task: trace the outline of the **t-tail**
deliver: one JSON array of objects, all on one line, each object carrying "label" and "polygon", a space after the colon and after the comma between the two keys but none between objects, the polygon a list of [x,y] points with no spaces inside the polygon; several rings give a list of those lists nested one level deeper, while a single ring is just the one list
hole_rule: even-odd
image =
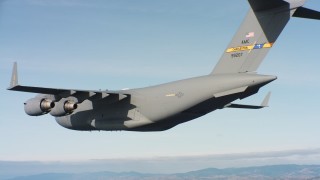
[{"label": "t-tail", "polygon": [[222,56],[220,60],[214,69],[211,74],[241,73],[252,72],[256,71],[267,54],[274,44],[286,25],[289,21],[291,17],[297,17],[320,20],[320,13],[316,11],[302,7],[306,0],[248,0],[251,8],[241,26]]}]

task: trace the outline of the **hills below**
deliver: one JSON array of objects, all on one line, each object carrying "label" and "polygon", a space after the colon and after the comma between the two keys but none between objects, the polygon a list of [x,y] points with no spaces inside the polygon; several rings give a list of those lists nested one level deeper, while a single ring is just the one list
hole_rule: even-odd
[{"label": "hills below", "polygon": [[45,173],[25,176],[21,176],[13,178],[7,180],[44,180],[42,179],[51,180],[84,180],[88,179],[95,180],[161,180],[166,179],[175,180],[179,180],[210,179],[214,180],[217,179],[221,180],[226,179],[235,179],[239,180],[246,179],[268,179],[310,179],[314,180],[318,179],[320,180],[320,165],[276,165],[272,166],[249,167],[243,168],[233,168],[221,169],[211,168],[188,172],[186,173],[160,174],[148,174],[133,172],[125,172],[119,173],[104,171],[100,172],[80,173]]}]

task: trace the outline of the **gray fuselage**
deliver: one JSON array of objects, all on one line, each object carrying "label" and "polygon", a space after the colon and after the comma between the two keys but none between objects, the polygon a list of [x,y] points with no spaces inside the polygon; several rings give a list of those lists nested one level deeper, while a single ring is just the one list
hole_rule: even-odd
[{"label": "gray fuselage", "polygon": [[276,79],[277,77],[243,73],[244,74],[235,74],[211,75],[188,79],[140,89],[124,90],[122,94],[131,94],[123,98],[115,99],[109,98],[85,100],[79,106],[73,114],[56,118],[57,122],[61,125],[67,128],[77,130],[121,130],[144,131],[159,131],[166,130],[173,127],[178,124],[197,118],[217,109],[221,109],[234,100],[252,95],[258,92],[259,88]]}]

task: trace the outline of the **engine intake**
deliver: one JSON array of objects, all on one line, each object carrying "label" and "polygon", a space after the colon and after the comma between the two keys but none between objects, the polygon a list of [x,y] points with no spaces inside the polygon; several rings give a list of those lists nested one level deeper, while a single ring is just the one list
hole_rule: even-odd
[{"label": "engine intake", "polygon": [[38,116],[46,114],[53,108],[55,107],[55,103],[51,100],[49,99],[45,99],[33,98],[31,99],[30,99],[24,103],[24,109],[26,113],[27,114],[31,116]]},{"label": "engine intake", "polygon": [[57,117],[64,116],[70,114],[78,107],[77,103],[74,102],[70,100],[63,100],[63,99],[58,102],[57,102],[55,106],[50,112],[51,115]]}]

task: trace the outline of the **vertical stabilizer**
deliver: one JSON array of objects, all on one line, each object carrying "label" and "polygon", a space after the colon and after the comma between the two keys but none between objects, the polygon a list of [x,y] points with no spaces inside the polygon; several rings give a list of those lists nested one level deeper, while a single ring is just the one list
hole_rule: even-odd
[{"label": "vertical stabilizer", "polygon": [[255,72],[269,51],[272,47],[295,11],[305,3],[305,0],[288,0],[286,1],[282,0],[248,0],[251,8],[241,26],[223,54],[220,60],[212,72],[212,74],[235,73]]}]

